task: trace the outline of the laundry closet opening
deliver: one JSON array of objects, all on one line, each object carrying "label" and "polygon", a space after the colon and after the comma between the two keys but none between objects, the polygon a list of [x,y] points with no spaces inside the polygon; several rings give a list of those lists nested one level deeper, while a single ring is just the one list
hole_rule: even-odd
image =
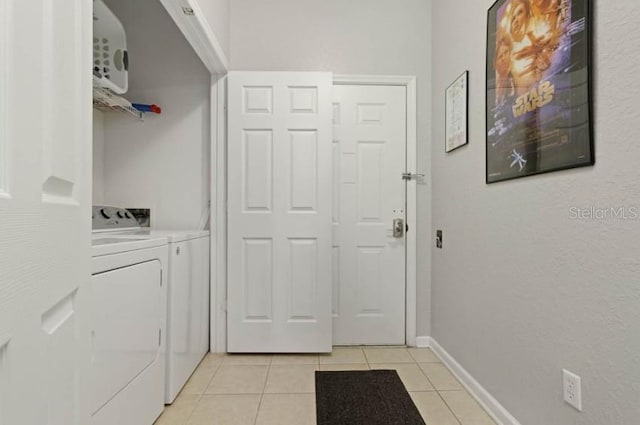
[{"label": "laundry closet opening", "polygon": [[158,105],[163,110],[161,114],[145,113],[143,121],[122,113],[104,112],[94,109],[94,150],[93,203],[135,208],[147,208],[151,210],[151,225],[156,228],[173,229],[195,229],[201,226],[202,216],[208,216],[210,189],[210,157],[211,135],[210,100],[211,75],[160,2],[156,0],[104,0],[106,4],[120,20],[126,31],[129,68],[129,88],[123,96],[133,103]]},{"label": "laundry closet opening", "polygon": [[[171,404],[210,347],[210,197],[212,128],[216,123],[211,114],[212,73],[201,54],[187,39],[191,33],[183,33],[180,28],[194,32],[195,22],[182,13],[174,16],[177,7],[172,0],[94,0],[93,71],[94,89],[93,132],[93,268],[94,306],[95,324],[92,334],[95,344],[91,369],[100,392],[95,396],[92,413],[95,421],[112,422],[124,410],[132,423],[149,423],[159,415],[165,403]],[[143,262],[155,265],[148,273],[137,272]]]}]

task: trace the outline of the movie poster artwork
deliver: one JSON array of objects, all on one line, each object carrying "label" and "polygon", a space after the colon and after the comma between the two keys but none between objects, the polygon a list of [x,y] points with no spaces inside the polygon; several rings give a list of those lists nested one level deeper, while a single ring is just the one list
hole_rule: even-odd
[{"label": "movie poster artwork", "polygon": [[590,79],[591,31],[589,0],[499,0],[489,9],[487,43],[487,184],[529,175],[594,164],[592,133]]}]

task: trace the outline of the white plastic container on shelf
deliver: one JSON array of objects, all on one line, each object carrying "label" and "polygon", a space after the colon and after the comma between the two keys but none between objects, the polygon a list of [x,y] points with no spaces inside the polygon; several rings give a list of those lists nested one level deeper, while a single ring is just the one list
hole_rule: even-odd
[{"label": "white plastic container on shelf", "polygon": [[93,0],[94,11],[93,30],[93,69],[94,81],[102,87],[107,88],[119,94],[125,93],[128,89],[128,56],[125,30],[119,19],[111,11],[102,0]]}]

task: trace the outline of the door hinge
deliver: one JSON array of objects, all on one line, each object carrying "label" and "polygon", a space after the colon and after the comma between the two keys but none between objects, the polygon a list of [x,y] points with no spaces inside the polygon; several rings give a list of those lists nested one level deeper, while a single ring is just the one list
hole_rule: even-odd
[{"label": "door hinge", "polygon": [[402,175],[402,179],[406,181],[424,179],[425,175],[423,174],[417,174],[407,173],[403,173]]}]

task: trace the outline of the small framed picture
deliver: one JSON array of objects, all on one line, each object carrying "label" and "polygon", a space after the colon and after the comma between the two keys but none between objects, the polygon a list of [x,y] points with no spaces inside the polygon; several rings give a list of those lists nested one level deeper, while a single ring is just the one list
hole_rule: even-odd
[{"label": "small framed picture", "polygon": [[595,161],[593,135],[592,88],[592,13],[591,0],[497,0],[488,11],[486,77],[486,182],[490,183],[570,168],[593,165]]},{"label": "small framed picture", "polygon": [[467,131],[468,125],[468,71],[466,71],[456,79],[446,90],[445,129],[445,152],[450,152],[468,143],[468,135]]}]

